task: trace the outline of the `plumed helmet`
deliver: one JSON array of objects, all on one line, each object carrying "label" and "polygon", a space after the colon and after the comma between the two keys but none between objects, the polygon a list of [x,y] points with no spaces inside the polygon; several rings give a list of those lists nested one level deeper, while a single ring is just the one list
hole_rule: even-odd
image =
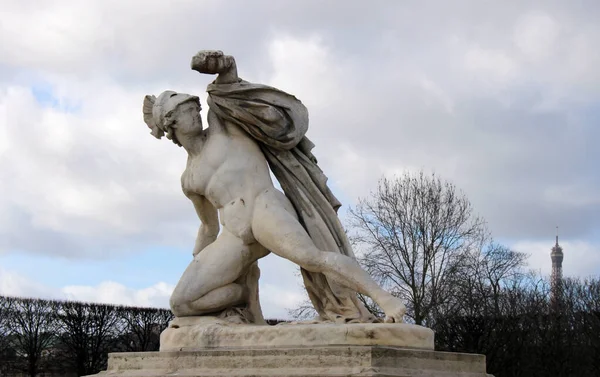
[{"label": "plumed helmet", "polygon": [[178,106],[189,101],[196,102],[200,108],[199,97],[183,93],[179,93],[172,91],[165,91],[157,98],[153,95],[146,95],[144,99],[143,108],[144,121],[151,130],[152,135],[159,139],[167,133],[167,137],[171,140],[169,126],[173,122],[171,116]]}]

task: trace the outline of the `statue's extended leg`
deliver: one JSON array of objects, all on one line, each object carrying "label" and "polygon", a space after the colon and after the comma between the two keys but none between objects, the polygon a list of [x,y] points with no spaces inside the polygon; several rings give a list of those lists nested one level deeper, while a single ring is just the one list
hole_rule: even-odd
[{"label": "statue's extended leg", "polygon": [[264,255],[257,255],[256,248],[244,244],[240,239],[223,229],[217,240],[195,256],[193,261],[189,264],[175,288],[170,301],[170,305],[173,312],[177,317],[200,315],[216,312],[248,301],[248,288],[243,281],[238,281],[254,261]]},{"label": "statue's extended leg", "polygon": [[384,311],[388,322],[401,322],[405,311],[405,307],[402,301],[381,288],[360,266],[354,259],[339,253],[319,250],[305,230],[285,203],[287,199],[275,190],[268,190],[257,198],[255,205],[252,228],[255,237],[261,244],[272,252],[297,264],[308,271],[322,273],[332,280],[353,290],[371,297]]}]

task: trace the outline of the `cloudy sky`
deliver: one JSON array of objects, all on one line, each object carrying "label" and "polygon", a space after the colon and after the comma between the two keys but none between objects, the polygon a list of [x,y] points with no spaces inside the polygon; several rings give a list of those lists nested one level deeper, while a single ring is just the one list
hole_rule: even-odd
[{"label": "cloudy sky", "polygon": [[[201,49],[220,49],[236,57],[240,75],[247,80],[271,85],[298,96],[310,111],[309,137],[317,144],[315,152],[345,210],[372,190],[381,176],[419,169],[439,174],[465,192],[498,241],[531,255],[530,266],[545,273],[551,268],[549,254],[558,224],[565,253],[564,274],[582,277],[600,273],[600,125],[600,26],[598,1],[313,1],[100,0],[96,1],[2,0],[0,19],[0,294],[63,298],[127,304],[166,306],[170,293],[189,261],[198,224],[193,208],[181,192],[178,181],[186,161],[185,151],[166,140],[155,140],[143,122],[141,108],[143,96],[168,89],[200,95],[205,107],[205,86],[214,78],[189,70],[190,57]],[[304,297],[294,265],[271,255],[262,261],[261,298],[266,317],[281,317]]]}]

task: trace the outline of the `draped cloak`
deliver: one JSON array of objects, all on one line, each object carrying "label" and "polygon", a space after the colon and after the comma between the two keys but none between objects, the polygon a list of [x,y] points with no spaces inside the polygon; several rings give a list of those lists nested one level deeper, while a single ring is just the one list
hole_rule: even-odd
[{"label": "draped cloak", "polygon": [[[314,145],[305,135],[308,128],[308,111],[301,101],[294,96],[272,87],[241,81],[229,84],[211,84],[207,87],[209,108],[225,125],[228,121],[237,125],[258,142],[271,170],[280,184],[285,194],[295,208],[300,222],[318,248],[324,252],[336,252],[354,258],[353,252],[347,237],[337,215],[337,210],[341,205],[327,185],[327,178],[319,167],[311,151]],[[325,275],[301,269],[304,284],[311,301],[322,320],[337,322],[366,322],[374,319],[358,299],[356,293],[329,280]]]}]

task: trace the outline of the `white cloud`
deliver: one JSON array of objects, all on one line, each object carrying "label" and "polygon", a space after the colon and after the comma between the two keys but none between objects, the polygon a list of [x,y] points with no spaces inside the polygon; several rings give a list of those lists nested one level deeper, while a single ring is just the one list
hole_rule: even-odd
[{"label": "white cloud", "polygon": [[[5,5],[0,16],[0,62],[43,72],[54,72],[62,75],[81,78],[102,72],[125,69],[131,72],[150,72],[168,60],[178,47],[172,41],[185,35],[190,35],[192,30],[206,28],[209,33],[208,25],[194,18],[194,22],[180,22],[192,12],[207,15],[214,6],[209,2],[204,2],[200,5],[193,1],[179,0],[176,5],[156,0],[141,1],[135,0],[125,2],[114,0],[83,2],[64,0],[45,2],[26,0]],[[171,46],[171,52],[164,53],[167,46]]]},{"label": "white cloud", "polygon": [[580,184],[567,183],[560,185],[554,185],[546,188],[543,193],[543,197],[547,202],[569,208],[587,208],[600,205],[600,192],[586,185]]},{"label": "white cloud", "polygon": [[[47,230],[65,236],[110,238],[105,235],[137,237],[143,240],[146,234],[162,237],[155,229],[169,230],[165,235],[170,240],[193,236],[192,224],[177,225],[171,213],[173,207],[182,209],[187,202],[180,193],[179,178],[185,164],[185,156],[180,149],[166,141],[159,142],[151,137],[141,119],[140,105],[144,91],[130,93],[111,83],[93,82],[94,93],[89,92],[85,84],[71,85],[70,95],[80,98],[83,105],[78,112],[66,112],[37,102],[28,88],[20,86],[10,86],[0,97],[0,111],[7,113],[9,121],[1,123],[6,149],[0,162],[0,188],[4,194],[0,198],[0,207],[7,212],[20,212],[30,217],[30,228]],[[32,249],[28,245],[9,243],[5,248]],[[0,233],[15,232],[9,224],[8,228],[0,229]],[[193,210],[189,210],[187,219],[193,219]],[[59,85],[69,85],[68,81]]]},{"label": "white cloud", "polygon": [[296,308],[298,304],[308,298],[304,290],[303,285],[298,266],[284,259],[273,254],[271,254],[259,261],[259,267],[261,271],[261,276],[259,282],[259,294],[262,310],[265,318],[275,318],[282,319],[289,318],[288,310]]},{"label": "white cloud", "polygon": [[68,300],[134,306],[168,308],[169,304],[169,298],[175,286],[162,282],[157,283],[149,287],[140,289],[133,289],[112,281],[105,281],[96,286],[68,286],[61,288],[61,294]]},{"label": "white cloud", "polygon": [[[26,277],[15,272],[0,268],[0,295],[66,300],[132,306],[169,308],[169,299],[175,285],[160,281],[144,288],[132,288],[116,281],[107,280],[95,285],[70,285],[62,287],[53,287],[42,283],[30,277]],[[262,275],[260,282],[260,297],[262,309],[266,318],[277,318],[282,319],[289,318],[288,310],[296,307],[308,297],[303,290],[297,268],[293,264],[278,257],[272,255],[261,261]]]},{"label": "white cloud", "polygon": [[504,86],[510,81],[515,79],[518,73],[518,65],[508,54],[503,51],[496,50],[478,47],[471,47],[465,54],[465,65],[468,70],[473,72],[479,80],[487,84]]},{"label": "white cloud", "polygon": [[274,284],[265,283],[260,285],[260,297],[261,305],[265,318],[284,319],[289,319],[290,317],[288,310],[296,308],[309,297],[299,290],[291,290],[284,287],[280,287]]},{"label": "white cloud", "polygon": [[[111,1],[72,6],[66,0],[37,6],[22,1],[3,12],[4,63],[15,69],[29,69],[30,77],[22,73],[4,86],[1,108],[11,120],[0,127],[4,137],[0,147],[5,181],[10,175],[11,185],[4,184],[1,207],[23,212],[31,225],[57,234],[84,250],[71,236],[90,237],[113,234],[112,245],[135,242],[191,243],[196,220],[177,184],[185,159],[184,152],[165,141],[152,140],[141,121],[140,106],[142,95],[172,89],[203,94],[203,84],[212,79],[188,70],[190,56],[199,48],[216,46],[236,55],[242,76],[282,88],[298,96],[309,108],[311,120],[309,135],[317,144],[316,153],[326,174],[351,199],[368,192],[382,172],[399,172],[409,166],[435,170],[467,190],[478,192],[503,185],[524,185],[543,180],[534,173],[529,180],[515,179],[513,167],[484,178],[473,166],[498,160],[531,161],[546,152],[548,138],[559,138],[541,128],[543,122],[512,110],[525,111],[542,103],[569,102],[575,90],[568,85],[595,73],[585,61],[595,61],[589,46],[599,35],[590,23],[574,32],[572,24],[578,13],[550,9],[533,12],[510,7],[483,12],[483,8],[452,7],[456,19],[468,20],[478,14],[481,20],[453,24],[433,16],[415,20],[406,9],[390,5],[389,9],[371,10],[371,23],[358,17],[365,32],[344,34],[343,19],[311,19],[314,23],[299,25],[288,18],[290,10],[264,7],[266,24],[244,18],[230,24],[229,33],[212,33],[220,18],[204,18],[204,23],[185,22],[184,13],[229,14],[225,5],[178,2],[175,7],[153,2],[143,4]],[[573,66],[564,67],[546,58],[524,66],[519,54],[554,54],[563,33],[576,42],[562,53]],[[27,88],[41,80],[61,103],[71,104],[77,111],[39,105]],[[514,108],[478,104],[482,95]],[[532,94],[541,96],[532,102],[522,91],[523,83],[534,86]],[[533,129],[534,122],[539,138],[519,135],[515,129]],[[293,8],[296,15],[310,12],[313,2]],[[18,34],[24,41],[22,49],[12,48]],[[333,7],[322,9],[332,15],[340,11]],[[167,230],[160,237],[155,229]],[[392,12],[403,17],[390,19]],[[535,165],[530,171],[544,171]],[[569,156],[575,166],[577,157]]]},{"label": "white cloud", "polygon": [[547,14],[539,12],[535,12],[524,15],[519,19],[515,28],[513,37],[516,45],[526,58],[535,61],[550,57],[552,53],[556,48],[557,38],[559,37],[560,27],[554,19]]},{"label": "white cloud", "polygon": [[269,55],[272,65],[272,70],[268,75],[267,79],[270,84],[283,90],[292,93],[302,100],[305,105],[311,110],[317,110],[327,108],[334,104],[339,105],[340,99],[337,95],[341,79],[349,73],[343,63],[336,61],[330,50],[319,35],[315,35],[305,38],[296,38],[292,36],[278,36],[269,43]]},{"label": "white cloud", "polygon": [[21,297],[32,297],[57,298],[56,293],[53,289],[34,281],[32,281],[18,274],[0,267],[0,295],[16,296]]},{"label": "white cloud", "polygon": [[[191,72],[188,59],[200,48],[218,48],[237,57],[240,75],[296,94],[309,108],[311,123],[308,136],[317,144],[315,152],[323,169],[349,205],[375,187],[378,177],[421,167],[450,180],[467,192],[478,212],[490,221],[495,237],[522,240],[540,237],[557,223],[582,243],[597,229],[599,204],[595,195],[600,181],[595,164],[600,154],[593,142],[598,139],[600,71],[600,29],[592,16],[597,9],[578,10],[567,3],[543,4],[536,10],[503,2],[465,5],[440,2],[435,13],[417,3],[393,2],[380,7],[326,5],[314,0],[275,6],[269,1],[242,3],[179,1],[90,1],[85,3],[59,0],[51,2],[18,1],[5,5],[0,20],[0,252],[28,252],[109,258],[148,246],[191,246],[198,220],[179,187],[179,177],[185,165],[185,152],[168,141],[152,139],[140,116],[143,95],[169,89],[200,94],[204,100],[204,85],[214,78]],[[133,298],[134,291],[108,284],[101,287],[73,288],[76,293],[98,297],[112,290]],[[37,101],[30,87],[48,87],[55,107]],[[12,276],[12,287],[28,284]],[[283,291],[294,292],[291,280]],[[598,251],[582,248],[593,257]]]},{"label": "white cloud", "polygon": [[112,281],[104,281],[95,286],[88,286],[76,285],[57,288],[46,285],[11,271],[0,269],[0,295],[77,301],[134,306],[168,308],[168,299],[175,286],[163,282],[159,282],[149,287],[138,289],[129,288],[119,283]]},{"label": "white cloud", "polygon": [[423,89],[427,92],[432,94],[434,96],[429,100],[438,100],[436,101],[442,104],[442,105],[449,114],[452,114],[454,105],[452,98],[450,98],[438,84],[433,81],[429,78],[425,76],[421,78],[420,83]]}]

